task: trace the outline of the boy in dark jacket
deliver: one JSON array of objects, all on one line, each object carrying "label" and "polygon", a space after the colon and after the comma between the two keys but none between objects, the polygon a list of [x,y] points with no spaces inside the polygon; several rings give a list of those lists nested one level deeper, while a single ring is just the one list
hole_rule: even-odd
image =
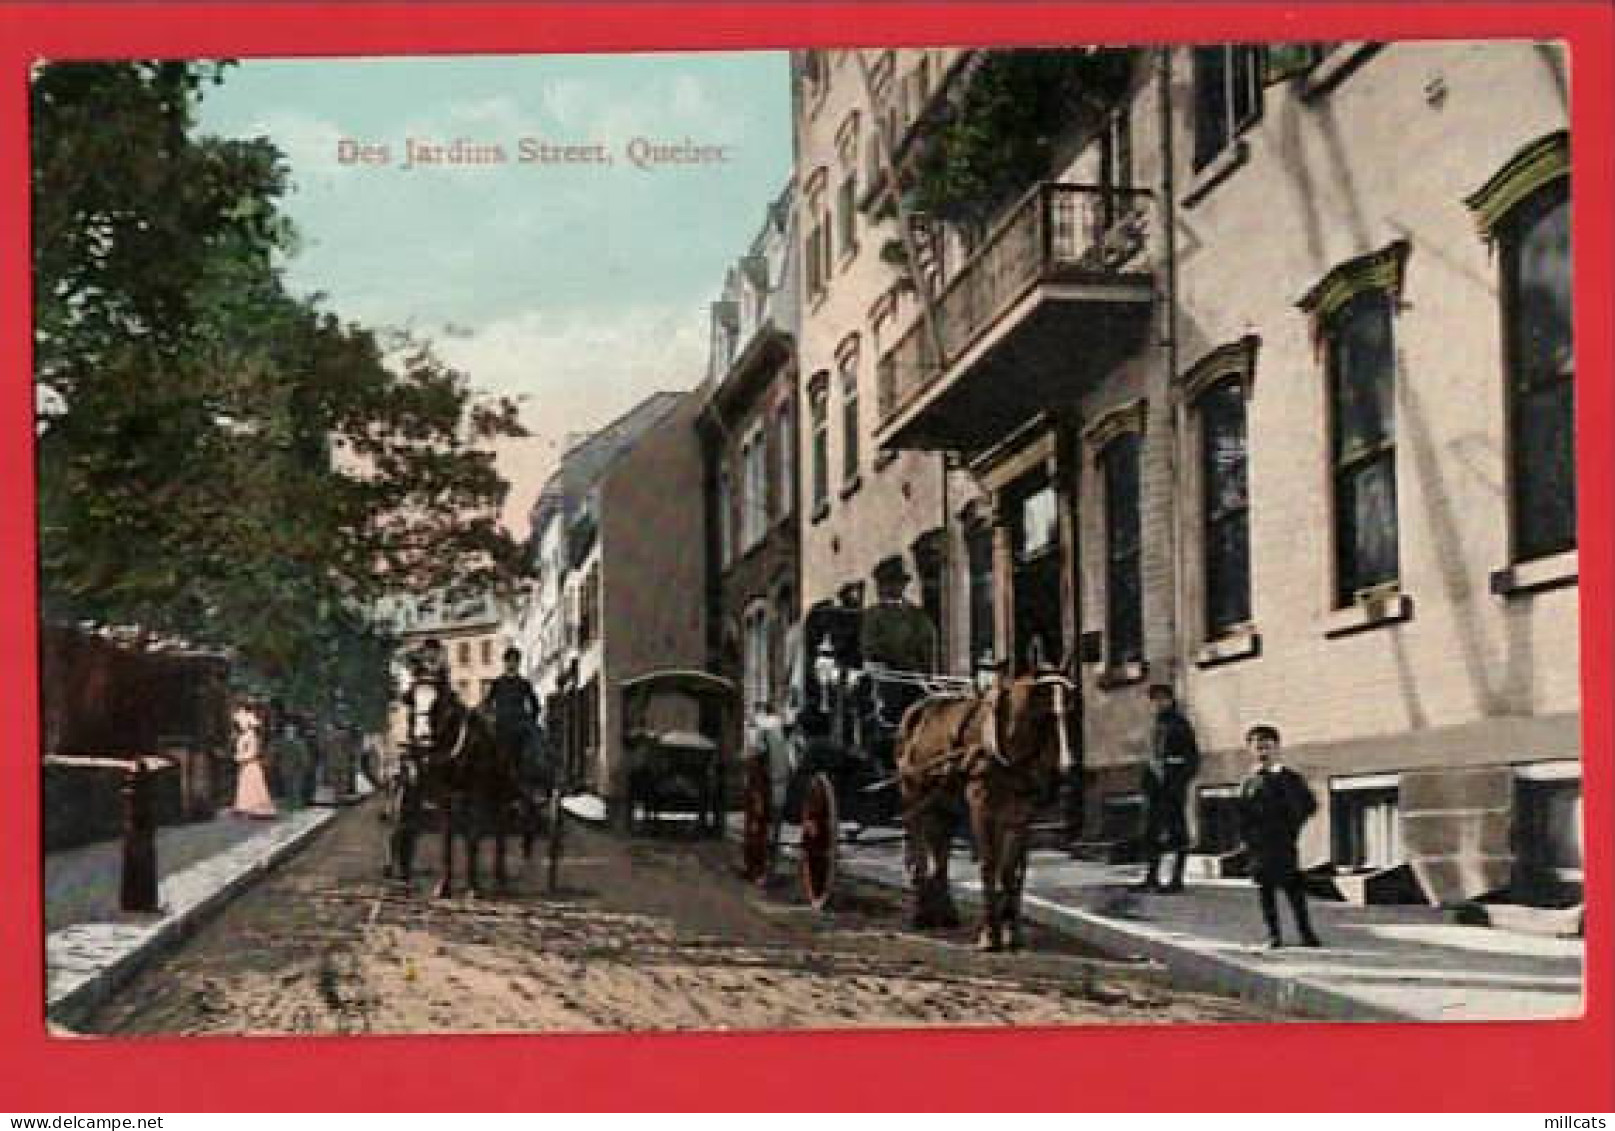
[{"label": "boy in dark jacket", "polygon": [[[1188,849],[1187,796],[1190,785],[1200,767],[1200,755],[1193,726],[1179,710],[1171,685],[1153,684],[1148,691],[1155,714],[1150,740],[1150,755],[1146,763],[1142,783],[1146,806],[1145,848],[1148,865],[1146,876],[1135,888],[1142,891],[1182,892]],[[1176,853],[1171,878],[1164,888],[1159,886],[1159,866],[1164,849]]]},{"label": "boy in dark jacket", "polygon": [[1280,738],[1277,728],[1263,723],[1248,730],[1245,743],[1257,761],[1254,772],[1242,784],[1240,798],[1241,833],[1250,857],[1252,876],[1258,886],[1263,917],[1268,931],[1270,949],[1283,945],[1275,892],[1283,889],[1290,904],[1302,946],[1322,946],[1311,925],[1306,904],[1304,881],[1299,865],[1297,841],[1301,830],[1318,805],[1303,776],[1278,761]]}]

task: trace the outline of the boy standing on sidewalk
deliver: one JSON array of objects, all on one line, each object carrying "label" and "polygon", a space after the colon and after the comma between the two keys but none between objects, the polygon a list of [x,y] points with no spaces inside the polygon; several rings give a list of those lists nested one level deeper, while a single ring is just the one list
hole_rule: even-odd
[{"label": "boy standing on sidewalk", "polygon": [[1301,829],[1317,808],[1317,802],[1301,774],[1279,762],[1280,735],[1276,727],[1261,723],[1248,730],[1245,743],[1257,761],[1253,772],[1242,785],[1240,796],[1241,831],[1250,856],[1253,877],[1258,886],[1263,917],[1268,930],[1268,948],[1280,948],[1283,943],[1275,892],[1283,889],[1290,904],[1302,945],[1315,948],[1322,945],[1311,926],[1299,863],[1297,842]]},{"label": "boy standing on sidewalk", "polygon": [[[1145,850],[1148,863],[1147,875],[1134,888],[1140,891],[1182,892],[1189,842],[1186,801],[1189,787],[1200,767],[1200,755],[1193,726],[1178,708],[1172,686],[1154,683],[1149,689],[1149,698],[1155,713],[1150,739],[1150,754],[1144,770],[1143,788],[1146,804]],[[1171,878],[1164,887],[1159,886],[1159,868],[1163,849],[1176,852]]]}]

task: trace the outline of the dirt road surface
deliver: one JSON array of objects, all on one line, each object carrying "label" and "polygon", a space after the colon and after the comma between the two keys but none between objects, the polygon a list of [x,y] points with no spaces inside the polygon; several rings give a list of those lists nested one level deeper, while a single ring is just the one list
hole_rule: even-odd
[{"label": "dirt road surface", "polygon": [[[765,894],[734,876],[734,846],[676,836],[631,840],[572,825],[558,894],[545,894],[538,859],[524,867],[517,850],[514,891],[506,896],[435,901],[426,895],[435,877],[429,870],[416,876],[414,895],[379,880],[383,826],[369,805],[346,812],[309,849],[227,908],[181,949],[147,969],[91,1020],[94,1033],[222,1034],[802,1028],[1261,1020],[1261,1015],[1239,1003],[1173,989],[1158,970],[1105,961],[1066,940],[1034,928],[1025,953],[984,955],[971,948],[969,928],[942,937],[904,932],[901,895],[879,887],[847,884],[833,914],[813,912],[784,884]],[[438,845],[428,837],[417,854],[431,866]]]}]

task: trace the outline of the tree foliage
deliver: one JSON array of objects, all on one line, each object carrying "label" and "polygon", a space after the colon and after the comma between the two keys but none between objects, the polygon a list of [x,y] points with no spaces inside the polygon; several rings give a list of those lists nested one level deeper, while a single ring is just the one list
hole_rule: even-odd
[{"label": "tree foliage", "polygon": [[127,623],[233,648],[286,695],[312,704],[338,678],[354,679],[385,661],[359,612],[384,591],[487,588],[512,576],[518,551],[496,522],[506,488],[486,447],[494,437],[523,434],[511,402],[482,398],[423,341],[343,321],[317,298],[290,294],[280,271],[296,237],[280,206],[290,182],[284,158],[270,141],[199,137],[194,114],[204,88],[225,75],[223,64],[139,63],[43,65],[33,83],[36,323],[36,371],[42,412],[38,440],[42,595],[47,616]]},{"label": "tree foliage", "polygon": [[1106,102],[1125,79],[1129,60],[1123,52],[1066,48],[986,51],[959,95],[926,130],[913,197],[914,207],[953,224],[979,231],[993,215],[1049,172],[1058,139],[1090,105]]}]

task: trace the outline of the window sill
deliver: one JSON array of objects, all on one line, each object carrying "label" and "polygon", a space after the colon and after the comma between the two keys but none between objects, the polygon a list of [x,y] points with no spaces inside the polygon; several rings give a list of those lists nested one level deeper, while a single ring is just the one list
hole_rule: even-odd
[{"label": "window sill", "polygon": [[1363,599],[1352,605],[1331,612],[1324,618],[1323,635],[1329,638],[1341,637],[1392,624],[1403,623],[1413,618],[1413,602],[1411,596],[1400,592],[1392,592]]},{"label": "window sill", "polygon": [[899,453],[893,449],[884,448],[878,451],[873,461],[874,471],[881,471],[896,461]]},{"label": "window sill", "polygon": [[820,523],[828,517],[830,513],[830,505],[827,499],[820,502],[810,516],[810,522],[815,525]]},{"label": "window sill", "polygon": [[1205,166],[1193,174],[1181,202],[1183,207],[1192,208],[1207,196],[1211,190],[1248,162],[1250,154],[1248,141],[1237,138]]},{"label": "window sill", "polygon": [[1303,76],[1300,89],[1301,99],[1308,100],[1324,95],[1337,86],[1350,74],[1381,49],[1382,43],[1356,41],[1343,43],[1327,57],[1318,63]]},{"label": "window sill", "polygon": [[1261,635],[1248,625],[1234,630],[1219,638],[1205,642],[1196,653],[1195,663],[1198,667],[1207,668],[1259,656],[1261,652]]},{"label": "window sill", "polygon": [[840,490],[839,495],[841,500],[846,501],[858,492],[862,484],[861,476],[855,475],[853,478],[846,482]]},{"label": "window sill", "polygon": [[1107,665],[1098,676],[1096,682],[1101,689],[1109,690],[1141,683],[1148,677],[1148,663],[1141,661],[1130,661],[1123,663]]},{"label": "window sill", "polygon": [[1515,564],[1495,571],[1490,575],[1490,587],[1493,594],[1507,598],[1528,596],[1539,592],[1576,584],[1579,579],[1579,551],[1575,549]]}]

